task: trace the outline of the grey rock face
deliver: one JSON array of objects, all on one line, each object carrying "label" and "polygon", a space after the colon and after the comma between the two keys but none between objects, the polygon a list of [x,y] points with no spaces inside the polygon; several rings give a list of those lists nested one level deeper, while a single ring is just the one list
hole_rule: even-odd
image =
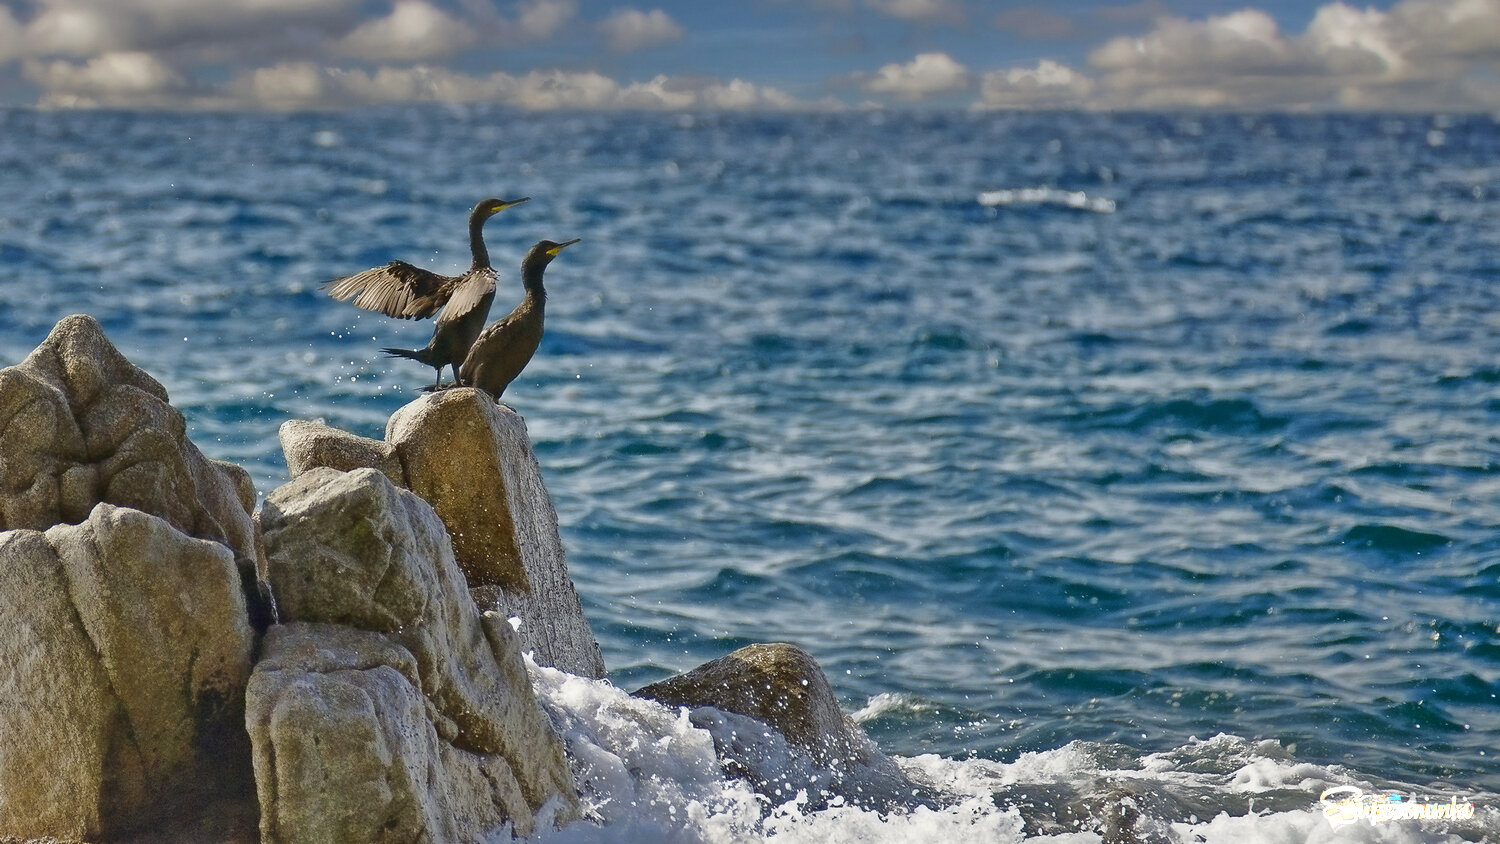
[{"label": "grey rock face", "polygon": [[232,550],[242,571],[254,572],[256,558],[251,513],[255,497],[248,473],[236,466],[207,459],[186,437],[183,416],[169,404],[165,388],[115,350],[93,318],[77,315],[61,320],[40,347],[19,364],[0,371],[0,528],[44,530],[56,524],[83,522],[97,503],[105,502],[158,516],[185,535],[218,542]]},{"label": "grey rock face", "polygon": [[[285,622],[301,622],[267,636],[266,656],[251,683],[246,717],[255,751],[256,781],[261,792],[263,837],[276,841],[322,840],[328,824],[363,824],[376,814],[399,829],[421,829],[434,840],[472,840],[465,830],[493,828],[502,819],[528,830],[535,812],[551,799],[576,807],[576,798],[560,740],[536,701],[520,655],[521,642],[503,617],[476,609],[442,523],[428,504],[371,468],[347,473],[317,467],[268,495],[261,516],[269,573]],[[416,840],[394,832],[371,840]],[[345,786],[326,786],[312,772]]]},{"label": "grey rock face", "polygon": [[162,519],[134,510],[99,503],[82,524],[0,532],[0,683],[0,835],[70,839],[110,836],[146,828],[159,829],[162,840],[181,840],[166,828],[217,799],[248,798],[249,750],[242,727],[243,692],[249,673],[253,638],[233,554],[222,544],[188,537]]}]

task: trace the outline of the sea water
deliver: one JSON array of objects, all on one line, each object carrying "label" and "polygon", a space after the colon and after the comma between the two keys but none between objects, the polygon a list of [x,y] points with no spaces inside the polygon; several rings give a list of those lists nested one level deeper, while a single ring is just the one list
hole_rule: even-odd
[{"label": "sea water", "polygon": [[[558,512],[573,575],[610,670],[610,685],[534,670],[541,695],[572,749],[589,821],[541,837],[556,841],[1099,841],[1109,813],[1132,807],[1143,838],[1188,841],[1435,841],[1500,836],[1500,126],[1491,117],[872,113],[824,115],[532,114],[483,108],[422,108],[298,115],[0,112],[0,364],[16,363],[67,313],[92,313],[125,354],[164,383],[204,452],[248,467],[262,495],[287,478],[275,431],[288,418],[318,419],[371,437],[434,373],[378,354],[380,346],[422,346],[432,327],[357,311],[320,293],[319,282],[399,258],[447,274],[467,267],[466,212],[482,196],[534,197],[485,229],[501,277],[494,317],[521,297],[514,264],[535,239],[583,238],[548,268],[548,330],[538,356],[505,397],[525,418]],[[819,660],[846,709],[910,775],[948,798],[875,808],[792,787],[768,796],[720,773],[708,728],[622,693],[754,642],[794,642]],[[1340,784],[1409,801],[1473,803],[1473,820],[1329,824],[1318,795]]]}]

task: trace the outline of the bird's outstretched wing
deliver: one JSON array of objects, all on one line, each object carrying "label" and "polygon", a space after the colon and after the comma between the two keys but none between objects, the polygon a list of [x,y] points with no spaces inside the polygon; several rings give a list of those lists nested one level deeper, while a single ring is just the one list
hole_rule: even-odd
[{"label": "bird's outstretched wing", "polygon": [[488,311],[490,297],[494,294],[496,287],[496,275],[493,269],[480,269],[471,271],[456,279],[445,305],[437,320],[439,326],[462,319],[472,313],[476,308],[483,307]]},{"label": "bird's outstretched wing", "polygon": [[461,278],[443,276],[401,261],[394,261],[389,264],[325,283],[323,287],[332,298],[341,301],[353,300],[354,306],[403,319],[421,319],[429,317],[449,302]]}]

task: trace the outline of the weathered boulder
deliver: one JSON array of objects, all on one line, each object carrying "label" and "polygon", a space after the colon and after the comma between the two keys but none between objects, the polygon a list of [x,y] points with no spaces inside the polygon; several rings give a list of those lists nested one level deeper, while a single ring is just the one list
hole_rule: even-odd
[{"label": "weathered boulder", "polygon": [[752,644],[684,673],[640,688],[633,694],[673,706],[699,707],[710,706],[767,723],[823,764],[833,759],[867,760],[880,751],[843,712],[822,669],[808,653],[787,643]]},{"label": "weathered boulder", "polygon": [[60,321],[42,344],[20,364],[0,370],[0,529],[44,530],[59,523],[81,523],[101,501],[159,516],[183,534],[220,543],[231,549],[247,581],[255,569],[255,533],[251,517],[256,497],[248,474],[242,468],[207,459],[185,435],[185,419],[169,403],[165,389],[116,350],[93,318],[76,314]]},{"label": "weathered boulder", "polygon": [[[717,754],[727,773],[748,778],[753,786],[764,792],[817,791],[874,807],[887,808],[903,804],[936,802],[936,794],[912,782],[841,709],[823,671],[808,653],[786,643],[751,645],[680,675],[638,689],[633,695],[692,710],[689,720],[712,733]],[[754,736],[760,723],[774,729],[794,750],[790,755],[777,752],[773,744]]]},{"label": "weathered boulder", "polygon": [[[456,559],[480,606],[520,620],[521,641],[539,663],[593,679],[605,676],[602,654],[583,614],[581,601],[568,573],[554,509],[521,417],[477,389],[455,388],[420,397],[391,415],[383,444],[312,423],[286,423],[281,437],[294,478],[318,465],[345,470],[358,465],[371,465],[417,494],[437,511],[450,537]],[[384,461],[385,448],[393,449],[401,471],[392,470]]]},{"label": "weathered boulder", "polygon": [[180,827],[216,800],[249,802],[249,748],[243,728],[243,691],[249,674],[253,638],[234,555],[222,544],[189,537],[159,517],[101,502],[82,524],[0,532],[0,707],[0,835],[68,839],[111,837],[150,827],[165,841],[192,837]]},{"label": "weathered boulder", "polygon": [[[502,616],[477,610],[454,558],[447,532],[430,505],[371,468],[347,472],[318,467],[268,495],[260,516],[270,577],[284,621],[308,623],[267,637],[266,659],[256,667],[246,704],[262,808],[262,834],[269,841],[320,840],[331,824],[363,824],[376,814],[399,829],[418,829],[432,840],[473,840],[463,830],[491,828],[508,819],[521,832],[531,828],[534,813],[551,799],[576,807],[576,796],[561,744],[531,690],[516,634]],[[377,840],[416,840],[391,831]]]},{"label": "weathered boulder", "polygon": [[368,467],[379,470],[398,485],[405,486],[404,473],[393,446],[383,441],[366,438],[318,422],[303,420],[288,420],[279,429],[279,439],[285,456],[290,477],[294,479],[310,469],[324,467],[345,471]]}]

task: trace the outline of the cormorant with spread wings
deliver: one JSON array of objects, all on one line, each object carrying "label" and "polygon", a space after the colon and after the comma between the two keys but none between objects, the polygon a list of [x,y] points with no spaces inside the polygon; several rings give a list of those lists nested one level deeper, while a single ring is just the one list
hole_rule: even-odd
[{"label": "cormorant with spread wings", "polygon": [[469,218],[470,242],[473,260],[469,271],[455,277],[444,276],[399,260],[324,284],[330,296],[340,301],[352,300],[356,307],[404,319],[422,319],[438,314],[433,336],[425,348],[416,350],[388,348],[382,350],[389,356],[410,358],[436,368],[439,387],[443,368],[451,364],[457,379],[459,368],[484,325],[495,293],[496,276],[481,234],[485,221],[506,208],[530,200],[526,197],[517,200],[486,199],[476,204]]}]

